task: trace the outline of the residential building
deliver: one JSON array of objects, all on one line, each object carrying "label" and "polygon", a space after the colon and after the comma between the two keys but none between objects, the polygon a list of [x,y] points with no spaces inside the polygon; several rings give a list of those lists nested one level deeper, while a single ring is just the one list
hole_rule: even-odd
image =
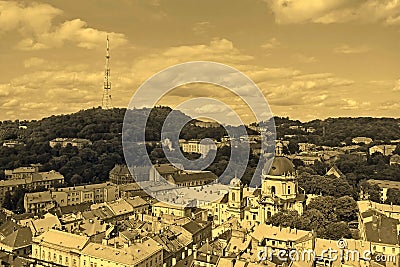
[{"label": "residential building", "polygon": [[160,181],[166,181],[175,185],[180,186],[190,187],[195,186],[202,186],[217,181],[218,177],[210,171],[195,171],[183,170],[178,168],[171,164],[157,164],[151,168],[150,175],[150,180],[155,182]]},{"label": "residential building", "polygon": [[46,213],[41,217],[36,217],[23,220],[19,220],[19,224],[23,226],[29,227],[33,236],[37,236],[51,229],[61,229],[62,225],[58,217],[57,216],[50,213]]},{"label": "residential building", "polygon": [[76,205],[84,203],[99,203],[113,201],[119,198],[119,189],[117,185],[109,183],[102,183],[100,184],[93,184],[78,186],[54,189],[51,193],[54,200],[58,206],[63,207],[72,205]]},{"label": "residential building", "polygon": [[389,189],[399,189],[400,187],[400,182],[398,181],[384,180],[380,180],[371,179],[367,180],[367,182],[372,185],[378,185],[381,190],[381,200],[382,202],[386,201],[387,197],[387,193]]},{"label": "residential building", "polygon": [[60,145],[61,147],[65,147],[69,145],[74,146],[72,147],[77,147],[78,149],[82,149],[83,147],[92,145],[92,143],[91,141],[87,139],[73,138],[57,138],[50,141],[49,140],[49,145],[52,149],[53,148],[57,145]]},{"label": "residential building", "polygon": [[160,201],[152,205],[152,212],[153,216],[161,217],[161,216],[165,214],[172,215],[180,217],[190,217],[191,215],[191,207],[187,206],[179,205],[174,205],[169,203],[163,202]]},{"label": "residential building", "polygon": [[197,153],[202,155],[202,157],[206,157],[208,153],[212,150],[216,150],[217,148],[215,139],[214,141],[206,139],[201,141],[199,140],[179,140],[179,144],[182,149],[183,152],[190,153]]},{"label": "residential building", "polygon": [[139,242],[122,244],[122,246],[116,243],[112,246],[104,244],[90,243],[83,249],[81,259],[80,266],[85,267],[99,267],[104,266],[127,267],[163,267],[163,247],[151,238],[145,238]]},{"label": "residential building", "polygon": [[4,142],[3,143],[3,147],[13,148],[19,146],[24,145],[24,143],[20,141],[16,140],[9,140]]},{"label": "residential building", "polygon": [[396,155],[391,156],[390,159],[390,166],[400,166],[400,155],[394,154]]},{"label": "residential building", "polygon": [[38,167],[39,166],[31,166],[27,167],[20,167],[13,170],[6,170],[4,171],[6,179],[30,179],[33,175],[35,173],[39,172]]},{"label": "residential building", "polygon": [[24,206],[25,212],[30,213],[36,214],[46,212],[51,209],[55,207],[54,201],[52,197],[51,191],[45,191],[43,192],[25,193],[24,198]]},{"label": "residential building", "polygon": [[362,144],[362,143],[367,145],[371,143],[373,141],[372,138],[366,137],[356,137],[352,139],[352,143],[357,144]]},{"label": "residential building", "polygon": [[400,266],[400,240],[399,238],[400,222],[398,219],[391,218],[380,212],[374,209],[369,209],[365,211],[360,211],[359,216],[359,230],[362,241],[363,240],[370,242],[371,246],[371,251],[373,255],[381,255],[392,256],[393,262],[386,262],[387,266]]},{"label": "residential building", "polygon": [[369,148],[369,154],[371,155],[375,153],[380,153],[385,156],[390,156],[396,148],[396,145],[376,145]]},{"label": "residential building", "polygon": [[[89,237],[78,235],[73,234],[57,230],[51,229],[38,236],[33,238],[32,247],[32,257],[37,259],[52,263],[56,263],[62,265],[71,267],[75,267],[86,266],[81,263],[81,255],[82,251],[89,242]],[[88,267],[91,265],[87,265]]]},{"label": "residential building", "polygon": [[301,238],[304,238],[312,235],[312,232],[308,231],[301,230],[275,226],[265,224],[264,222],[259,225],[255,226],[254,231],[250,235],[252,239],[252,248],[259,248],[259,250],[263,250],[264,248],[273,249],[281,249],[286,250],[294,247],[295,242]]},{"label": "residential building", "polygon": [[32,234],[29,228],[27,227],[19,227],[5,237],[1,239],[0,240],[0,250],[5,252],[12,253],[15,255],[22,255],[26,256],[30,255],[31,252]]},{"label": "residential building", "polygon": [[298,143],[299,150],[303,152],[315,151],[314,150],[316,149],[316,145],[311,143]]},{"label": "residential building", "polygon": [[57,185],[64,183],[64,176],[57,172],[52,170],[48,172],[38,172],[30,173],[27,178],[18,178],[7,180],[0,180],[0,203],[2,203],[4,199],[6,192],[10,191],[11,193],[18,188],[23,188],[27,189],[32,190],[40,188],[50,189]]}]

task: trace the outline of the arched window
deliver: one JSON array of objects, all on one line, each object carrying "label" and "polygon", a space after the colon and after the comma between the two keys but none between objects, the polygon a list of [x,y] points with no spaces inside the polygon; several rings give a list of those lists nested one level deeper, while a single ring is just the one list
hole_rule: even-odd
[{"label": "arched window", "polygon": [[271,194],[274,195],[276,194],[276,190],[275,186],[272,186],[271,189]]},{"label": "arched window", "polygon": [[236,193],[232,192],[232,201],[235,201],[235,194]]}]

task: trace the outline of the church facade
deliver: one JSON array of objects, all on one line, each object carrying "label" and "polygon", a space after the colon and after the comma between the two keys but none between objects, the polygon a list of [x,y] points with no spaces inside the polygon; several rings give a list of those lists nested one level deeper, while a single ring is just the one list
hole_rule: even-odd
[{"label": "church facade", "polygon": [[267,222],[269,218],[278,212],[287,210],[296,211],[302,215],[305,197],[298,185],[296,172],[293,163],[287,158],[276,153],[279,155],[267,162],[263,171],[261,188],[253,189],[244,186],[239,179],[235,178],[230,182],[230,189],[228,193],[218,201],[207,204],[202,207],[208,210],[208,214],[213,217],[214,224],[218,225],[223,223],[234,217],[240,221],[244,221],[251,225]]}]

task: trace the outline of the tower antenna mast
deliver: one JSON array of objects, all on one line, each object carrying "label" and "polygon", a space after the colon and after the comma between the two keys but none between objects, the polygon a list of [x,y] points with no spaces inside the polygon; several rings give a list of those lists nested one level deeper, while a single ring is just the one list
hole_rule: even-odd
[{"label": "tower antenna mast", "polygon": [[106,51],[106,57],[105,55],[106,61],[105,67],[104,86],[102,102],[102,108],[105,109],[110,109],[112,108],[111,97],[111,90],[110,71],[110,67],[109,60],[110,62],[109,45],[109,39],[107,34]]}]

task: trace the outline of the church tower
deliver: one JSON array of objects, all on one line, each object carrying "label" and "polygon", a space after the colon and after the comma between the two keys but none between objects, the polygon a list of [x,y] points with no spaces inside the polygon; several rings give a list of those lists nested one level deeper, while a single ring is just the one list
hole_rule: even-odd
[{"label": "church tower", "polygon": [[230,184],[230,188],[228,198],[228,210],[231,216],[231,217],[235,217],[239,219],[240,220],[242,220],[244,216],[244,209],[246,205],[246,201],[243,194],[243,185],[240,180],[241,179],[235,178],[231,180]]}]

